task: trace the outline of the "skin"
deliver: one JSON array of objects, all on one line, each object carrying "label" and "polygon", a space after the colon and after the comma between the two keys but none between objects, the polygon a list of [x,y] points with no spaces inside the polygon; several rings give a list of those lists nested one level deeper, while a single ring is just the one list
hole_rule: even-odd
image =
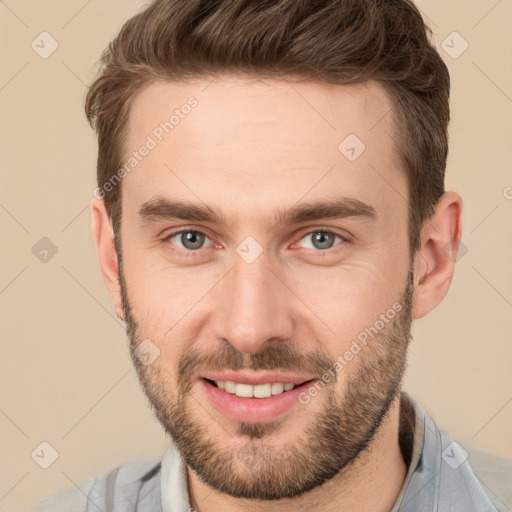
[{"label": "skin", "polygon": [[[421,233],[421,247],[410,263],[407,224],[407,184],[404,171],[400,169],[392,138],[391,102],[381,85],[371,82],[352,87],[264,80],[227,74],[214,80],[204,78],[188,83],[154,82],[134,99],[128,127],[127,154],[140,147],[155,128],[192,95],[199,103],[122,181],[122,216],[119,246],[122,251],[123,292],[111,223],[102,200],[92,200],[93,233],[103,276],[119,316],[127,320],[133,344],[147,338],[160,348],[160,356],[148,368],[134,361],[146,391],[160,410],[162,423],[172,421],[165,408],[180,397],[193,423],[206,429],[205,435],[232,458],[231,470],[242,480],[265,469],[265,453],[283,454],[301,447],[300,441],[326,408],[331,398],[341,409],[349,404],[346,388],[353,381],[362,389],[365,381],[357,380],[366,364],[384,353],[403,371],[408,324],[432,311],[446,295],[454,272],[454,258],[461,235],[462,199],[456,192],[445,193]],[[415,295],[401,329],[387,326],[368,350],[363,350],[307,406],[294,406],[270,431],[255,439],[256,427],[244,433],[237,421],[225,417],[211,406],[195,380],[187,377],[188,395],[181,395],[179,363],[190,352],[206,357],[230,347],[248,362],[279,343],[292,347],[295,361],[306,364],[316,352],[331,361],[344,354],[358,335],[403,297],[411,267]],[[305,493],[271,502],[233,497],[208,485],[189,467],[188,479],[191,504],[198,512],[256,510],[295,511],[391,510],[403,483],[407,470],[398,445],[399,400],[395,397],[367,447],[333,478]],[[301,204],[331,199],[335,196],[356,199],[374,207],[376,219],[357,217],[325,219],[273,227],[274,213]],[[144,220],[138,212],[146,202],[163,197],[207,205],[221,212],[225,222],[219,223],[163,219]],[[187,255],[179,237],[168,237],[183,228],[206,233],[206,247]],[[366,150],[352,163],[338,150],[339,143],[352,133],[365,143]],[[250,265],[236,253],[237,246],[249,235],[262,247],[262,254]],[[311,232],[324,230],[343,236],[328,251],[312,247]],[[402,356],[391,354],[385,341],[392,333],[401,335]],[[250,449],[255,458],[250,472],[237,455]]]}]

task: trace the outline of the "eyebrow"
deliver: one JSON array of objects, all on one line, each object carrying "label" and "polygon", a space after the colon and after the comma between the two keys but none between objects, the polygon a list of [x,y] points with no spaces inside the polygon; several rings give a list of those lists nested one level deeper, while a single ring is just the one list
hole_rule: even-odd
[{"label": "eyebrow", "polygon": [[[353,198],[346,198],[342,197],[330,200],[322,200],[296,205],[287,210],[281,210],[274,214],[272,224],[268,226],[270,230],[284,225],[290,225],[326,219],[340,219],[350,217],[376,221],[377,217],[376,211],[372,206]],[[171,220],[177,219],[186,221],[207,222],[219,225],[226,224],[226,220],[222,213],[204,204],[186,202],[159,197],[148,200],[143,204],[138,213],[144,222]]]}]

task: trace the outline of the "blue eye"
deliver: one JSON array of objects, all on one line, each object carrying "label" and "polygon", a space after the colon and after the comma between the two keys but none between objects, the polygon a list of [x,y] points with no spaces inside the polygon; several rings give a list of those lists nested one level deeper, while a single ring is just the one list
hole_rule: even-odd
[{"label": "blue eye", "polygon": [[167,238],[172,244],[189,251],[193,251],[207,247],[203,245],[205,240],[209,240],[211,245],[211,241],[205,234],[198,231],[190,230],[183,230],[171,234]]},{"label": "blue eye", "polygon": [[326,250],[332,248],[335,244],[335,240],[338,239],[341,241],[345,240],[339,235],[329,231],[323,230],[319,230],[308,233],[300,240],[310,240],[309,244],[302,246],[309,249]]},{"label": "blue eye", "polygon": [[[184,229],[172,233],[165,238],[165,242],[170,244],[175,252],[181,252],[182,255],[191,255],[195,252],[199,252],[199,250],[208,248],[215,243],[204,233],[200,231],[189,229]],[[302,248],[325,252],[334,247],[348,241],[347,239],[340,235],[331,231],[319,229],[305,234],[296,244]]]}]

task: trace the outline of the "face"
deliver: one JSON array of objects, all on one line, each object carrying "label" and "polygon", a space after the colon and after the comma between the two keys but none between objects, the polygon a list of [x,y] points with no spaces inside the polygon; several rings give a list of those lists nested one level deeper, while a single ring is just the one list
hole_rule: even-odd
[{"label": "face", "polygon": [[[327,481],[355,461],[369,448],[401,388],[411,321],[413,276],[410,270],[407,216],[407,183],[393,146],[389,97],[376,82],[351,87],[230,77],[177,84],[156,82],[137,95],[130,114],[126,160],[143,145],[151,146],[122,181],[121,237],[117,242],[124,310],[138,375],[158,417],[192,470],[208,485],[231,496],[266,499],[296,496]],[[172,126],[164,124],[176,110]]]}]

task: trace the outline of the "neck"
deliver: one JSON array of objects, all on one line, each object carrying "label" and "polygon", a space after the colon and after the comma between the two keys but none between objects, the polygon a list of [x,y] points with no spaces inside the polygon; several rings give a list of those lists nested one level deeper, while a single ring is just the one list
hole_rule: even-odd
[{"label": "neck", "polygon": [[300,496],[273,501],[266,501],[239,499],[218,492],[205,485],[191,470],[187,468],[190,503],[196,512],[240,512],[244,511],[257,512],[290,512],[298,510],[307,510],[313,512],[341,512],[359,510],[371,510],[377,512],[389,512],[394,504],[406,477],[407,467],[403,459],[398,442],[399,435],[400,396],[395,400],[372,442],[366,451],[328,482]]}]

